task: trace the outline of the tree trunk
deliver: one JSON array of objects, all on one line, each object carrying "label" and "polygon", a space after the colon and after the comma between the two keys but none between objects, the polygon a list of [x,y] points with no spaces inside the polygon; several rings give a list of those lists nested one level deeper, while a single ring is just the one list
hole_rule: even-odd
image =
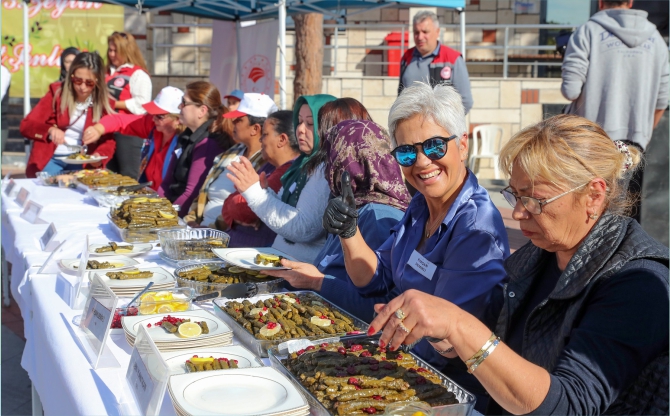
[{"label": "tree trunk", "polygon": [[312,95],[321,93],[322,85],[323,55],[324,57],[323,44],[323,15],[316,13],[310,13],[308,14],[299,14],[293,16],[295,24],[295,55],[296,59],[294,85],[294,102],[302,95]]}]

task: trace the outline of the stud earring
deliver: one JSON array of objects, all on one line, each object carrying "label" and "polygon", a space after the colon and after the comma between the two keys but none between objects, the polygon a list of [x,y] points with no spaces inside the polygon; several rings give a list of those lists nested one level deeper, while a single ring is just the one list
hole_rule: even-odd
[{"label": "stud earring", "polygon": [[589,217],[590,219],[595,220],[598,218],[598,214],[594,212],[595,213],[590,214]]}]

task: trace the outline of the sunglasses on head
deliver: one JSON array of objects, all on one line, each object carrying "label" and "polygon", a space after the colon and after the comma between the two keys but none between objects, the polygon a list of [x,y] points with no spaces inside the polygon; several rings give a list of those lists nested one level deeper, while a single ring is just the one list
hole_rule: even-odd
[{"label": "sunglasses on head", "polygon": [[416,162],[418,154],[417,146],[420,146],[425,156],[432,160],[438,160],[442,158],[446,155],[448,147],[448,142],[458,137],[457,135],[453,135],[447,138],[438,136],[432,137],[421,143],[417,143],[409,145],[401,145],[393,149],[391,153],[399,164],[404,167],[410,167]]},{"label": "sunglasses on head", "polygon": [[127,34],[123,32],[119,32],[115,31],[112,35],[118,35],[124,38],[127,38]]},{"label": "sunglasses on head", "polygon": [[71,78],[72,82],[76,85],[78,85],[85,84],[87,87],[92,88],[96,86],[96,82],[93,80],[89,79],[85,80],[76,76],[72,75]]}]

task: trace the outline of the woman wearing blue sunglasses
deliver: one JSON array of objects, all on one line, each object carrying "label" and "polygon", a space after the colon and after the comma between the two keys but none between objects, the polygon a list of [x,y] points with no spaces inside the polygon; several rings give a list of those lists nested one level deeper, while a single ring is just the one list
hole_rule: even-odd
[{"label": "woman wearing blue sunglasses", "polygon": [[[451,87],[439,85],[433,88],[425,84],[415,84],[403,91],[390,109],[389,130],[396,149],[391,152],[399,164],[406,179],[417,191],[404,216],[391,230],[391,236],[378,250],[369,249],[357,226],[358,213],[345,194],[330,200],[322,223],[328,231],[339,236],[343,248],[347,273],[361,295],[371,297],[391,297],[391,293],[415,289],[448,300],[493,326],[498,312],[490,304],[495,292],[501,291],[505,276],[503,260],[509,256],[508,239],[500,213],[491,201],[487,191],[478,185],[475,175],[465,167],[468,151],[464,111],[460,95]],[[423,339],[413,348],[416,353],[474,393],[484,393],[480,384],[467,373],[465,365],[459,360],[449,343],[440,339]],[[486,405],[486,396],[480,395],[478,409]],[[405,316],[400,308],[396,313],[400,320]],[[381,328],[370,328],[372,333]],[[413,329],[406,326],[408,334]]]}]

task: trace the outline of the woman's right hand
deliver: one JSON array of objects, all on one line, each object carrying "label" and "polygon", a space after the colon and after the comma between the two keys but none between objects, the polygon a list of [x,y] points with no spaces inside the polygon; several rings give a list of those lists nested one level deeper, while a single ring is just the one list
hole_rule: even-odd
[{"label": "woman's right hand", "polygon": [[[370,324],[370,336],[380,330],[384,330],[380,340],[390,347],[396,349],[402,344],[409,345],[421,338],[427,336],[442,339],[449,339],[455,323],[459,321],[462,310],[453,304],[441,298],[416,290],[411,289],[406,291],[386,304],[375,304],[375,310],[378,314]],[[398,310],[402,311],[405,317],[402,321],[395,315]],[[403,330],[400,324],[401,322],[407,331]]]},{"label": "woman's right hand", "polygon": [[105,131],[103,126],[99,122],[98,124],[88,127],[84,132],[82,139],[83,144],[88,145],[97,142]]},{"label": "woman's right hand", "polygon": [[64,131],[63,131],[58,128],[54,126],[49,129],[49,134],[51,141],[57,145],[61,145],[66,143],[65,142]]},{"label": "woman's right hand", "polygon": [[341,178],[342,195],[333,198],[329,201],[324,214],[322,222],[324,229],[330,233],[337,235],[344,239],[352,238],[356,233],[358,213],[356,209],[356,205],[350,181],[350,176],[348,172],[344,171]]}]

